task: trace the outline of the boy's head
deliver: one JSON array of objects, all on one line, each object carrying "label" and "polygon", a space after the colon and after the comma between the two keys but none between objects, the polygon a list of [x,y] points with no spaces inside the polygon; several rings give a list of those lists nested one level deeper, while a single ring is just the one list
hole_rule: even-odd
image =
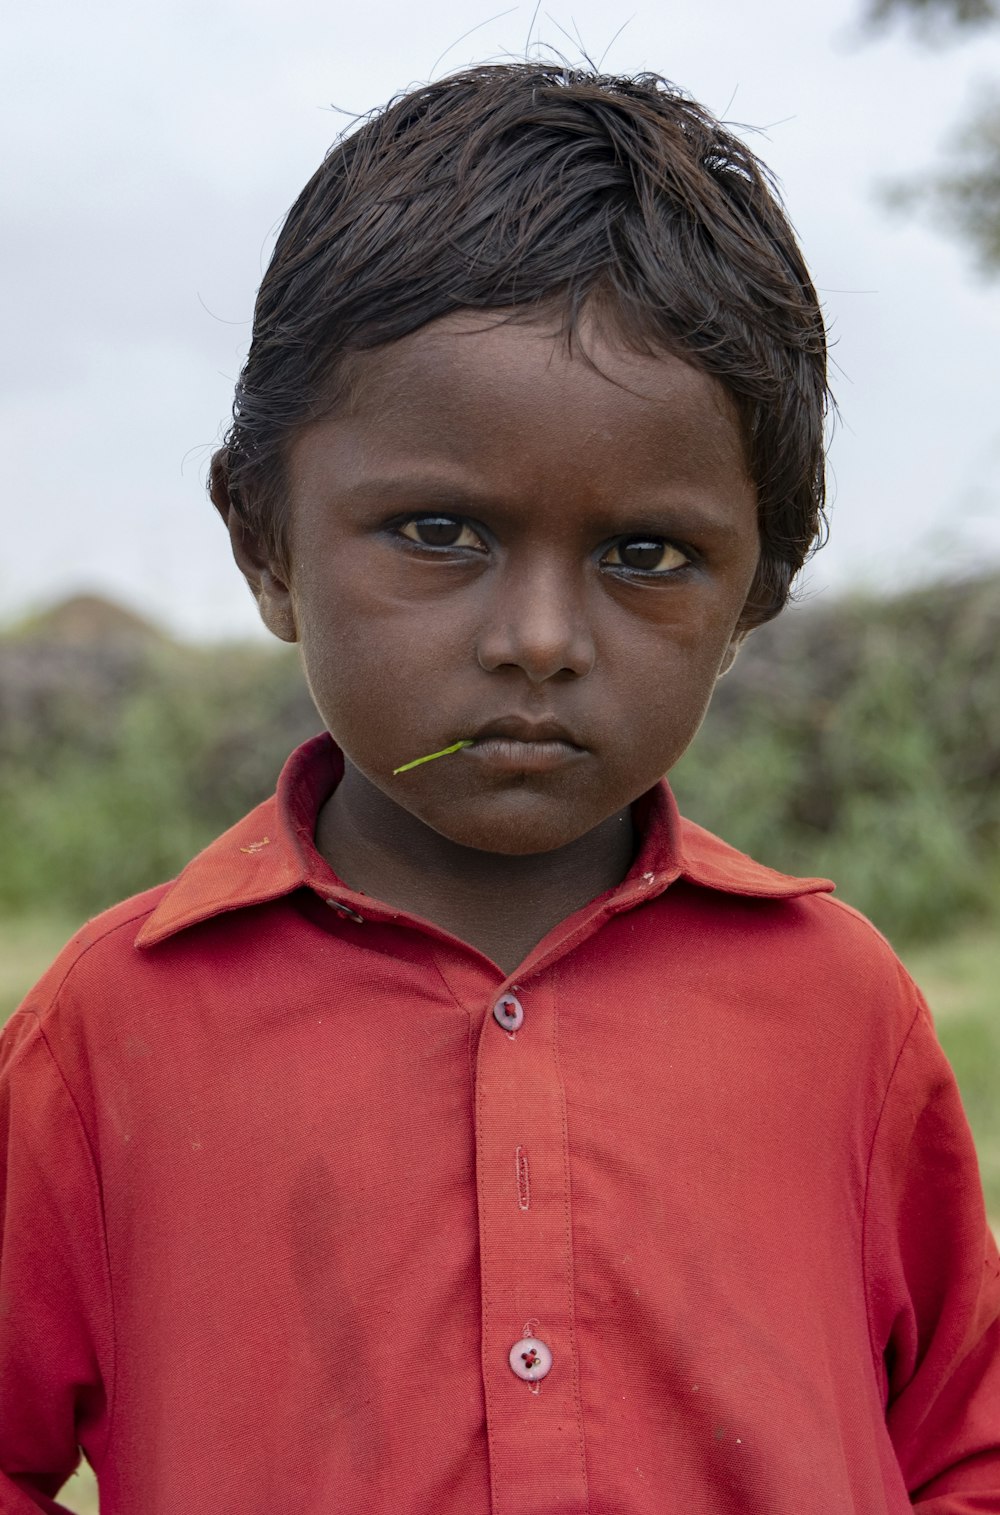
[{"label": "boy's head", "polygon": [[[748,630],[778,612],[822,522],[825,334],[814,290],[764,169],[704,111],[656,78],[610,79],[523,64],[474,70],[402,98],[335,147],[289,214],[259,294],[252,347],[237,390],[233,427],[213,462],[212,490],[269,627],[300,644],[317,707],[348,757],[353,798],[398,844],[399,808],[459,844],[488,852],[549,852],[601,827],[669,768],[695,734],[716,677]],[[395,776],[393,769],[461,741],[463,754]]]},{"label": "boy's head", "polygon": [[284,466],[289,439],[350,391],[353,354],[364,353],[462,309],[538,311],[573,337],[588,310],[637,353],[669,351],[719,379],[738,405],[750,476],[757,491],[762,554],[743,623],[747,630],[777,614],[823,525],[824,423],[827,398],[825,329],[815,290],[766,168],[704,109],[658,77],[616,78],[526,63],[475,68],[403,96],[335,144],[288,214],[258,296],[251,349],[237,387],[233,424],[213,465],[214,487],[281,560],[286,550],[287,508]]}]

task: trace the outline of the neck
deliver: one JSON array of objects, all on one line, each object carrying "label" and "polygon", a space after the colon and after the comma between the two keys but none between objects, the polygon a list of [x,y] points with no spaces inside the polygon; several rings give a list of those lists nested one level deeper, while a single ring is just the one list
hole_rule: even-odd
[{"label": "neck", "polygon": [[507,973],[512,972],[534,945],[562,920],[625,877],[633,856],[633,832],[630,809],[616,814],[589,833],[553,852],[516,856],[482,852],[451,841],[393,803],[348,763],[341,782],[319,814],[316,833],[317,848],[349,887],[431,921],[485,953]]}]

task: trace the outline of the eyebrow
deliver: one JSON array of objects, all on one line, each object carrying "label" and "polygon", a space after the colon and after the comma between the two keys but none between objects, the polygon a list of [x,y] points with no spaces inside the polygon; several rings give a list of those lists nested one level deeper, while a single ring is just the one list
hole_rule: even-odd
[{"label": "eyebrow", "polygon": [[430,473],[425,476],[410,474],[367,477],[354,484],[349,483],[337,491],[343,499],[375,500],[382,501],[395,498],[408,503],[418,497],[464,506],[475,504],[484,508],[501,504],[492,494],[479,492],[473,487],[446,479],[440,475]]}]

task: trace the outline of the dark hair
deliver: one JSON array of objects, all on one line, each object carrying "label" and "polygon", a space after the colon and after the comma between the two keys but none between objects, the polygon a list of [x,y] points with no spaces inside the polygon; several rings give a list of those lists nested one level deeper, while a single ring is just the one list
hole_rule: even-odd
[{"label": "dark hair", "polygon": [[259,291],[251,347],[235,393],[232,425],[212,464],[212,495],[227,494],[236,513],[280,562],[284,559],[283,455],[295,429],[331,407],[342,392],[347,356],[387,344],[447,314],[464,309],[554,310],[571,341],[586,307],[596,308],[625,344],[641,352],[669,351],[719,379],[737,403],[744,427],[749,471],[757,490],[762,553],[744,623],[751,626],[775,615],[787,600],[792,579],[824,527],[824,420],[828,401],[825,328],[817,296],[768,169],[703,108],[659,76],[615,77],[525,62],[473,68],[397,98],[334,145],[289,212]]}]

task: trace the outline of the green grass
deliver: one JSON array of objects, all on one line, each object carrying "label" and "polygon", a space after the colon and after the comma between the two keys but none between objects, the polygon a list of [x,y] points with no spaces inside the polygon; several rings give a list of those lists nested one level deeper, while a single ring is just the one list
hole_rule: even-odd
[{"label": "green grass", "polygon": [[988,1209],[995,1221],[1000,1219],[1000,923],[993,922],[928,946],[914,948],[903,954],[906,965],[923,990],[933,1011],[939,1037],[955,1071],[976,1140]]},{"label": "green grass", "polygon": [[965,930],[928,946],[912,946],[901,953],[907,968],[919,984],[927,997],[943,1038],[951,1021],[958,1017],[980,1017],[987,1021],[1000,1021],[1000,921],[992,921],[974,928]]},{"label": "green grass", "polygon": [[[923,989],[931,1005],[942,1044],[955,1069],[977,1145],[990,1215],[1000,1219],[1000,1010],[997,988],[1000,983],[1000,924],[991,921],[938,942],[902,952],[906,965]],[[48,965],[78,923],[64,917],[25,915],[0,919],[0,1024],[7,1018],[25,992]],[[95,1482],[86,1466],[67,1483],[59,1500],[77,1515],[97,1515],[98,1508]]]}]

